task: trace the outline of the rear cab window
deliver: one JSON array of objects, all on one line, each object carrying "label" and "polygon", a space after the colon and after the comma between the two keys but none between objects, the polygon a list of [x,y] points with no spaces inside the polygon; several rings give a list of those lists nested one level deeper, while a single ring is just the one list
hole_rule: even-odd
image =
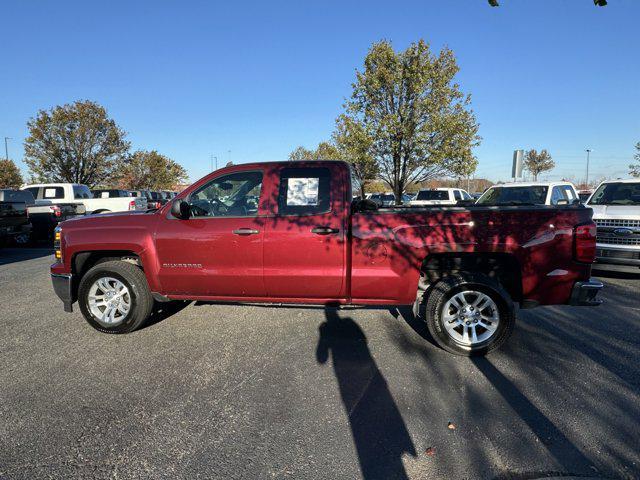
[{"label": "rear cab window", "polygon": [[418,193],[415,199],[418,200],[449,200],[449,192],[442,190],[422,190],[418,192]]}]

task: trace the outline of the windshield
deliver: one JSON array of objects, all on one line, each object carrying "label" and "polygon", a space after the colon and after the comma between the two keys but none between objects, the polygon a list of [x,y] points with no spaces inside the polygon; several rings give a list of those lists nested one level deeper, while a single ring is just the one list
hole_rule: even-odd
[{"label": "windshield", "polygon": [[545,203],[548,190],[547,186],[521,186],[516,187],[492,187],[485,192],[477,202],[478,204],[497,205],[512,205],[523,204],[544,205]]},{"label": "windshield", "polygon": [[448,191],[436,190],[422,190],[417,194],[416,200],[449,200]]},{"label": "windshield", "polygon": [[590,205],[640,205],[640,182],[636,183],[609,183],[601,185],[596,191],[589,202]]}]

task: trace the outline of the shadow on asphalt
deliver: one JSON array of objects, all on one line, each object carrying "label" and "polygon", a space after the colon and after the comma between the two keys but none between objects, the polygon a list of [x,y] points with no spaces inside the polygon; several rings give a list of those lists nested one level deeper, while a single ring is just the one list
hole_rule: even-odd
[{"label": "shadow on asphalt", "polygon": [[161,302],[155,302],[152,313],[142,327],[137,330],[140,331],[150,327],[176,314],[181,311],[192,303],[191,301],[179,301]]},{"label": "shadow on asphalt", "polygon": [[[560,464],[567,462],[565,466],[569,467],[576,464],[589,464],[588,460],[544,414],[530,402],[528,398],[493,365],[489,357],[471,357],[470,361],[494,387],[517,414],[524,421]],[[429,333],[425,322],[415,317],[411,308],[399,308],[398,312],[404,321],[425,340],[435,345],[434,341]]]},{"label": "shadow on asphalt", "polygon": [[[619,471],[609,470],[611,463],[631,467],[636,452],[632,446],[637,441],[635,427],[629,419],[640,419],[640,408],[630,403],[620,383],[585,371],[586,378],[567,373],[567,366],[577,361],[576,356],[584,355],[594,364],[606,370],[625,383],[629,391],[637,391],[640,386],[640,370],[632,360],[640,348],[640,338],[629,333],[638,326],[637,297],[626,302],[629,292],[611,285],[606,291],[606,301],[617,308],[551,307],[520,311],[513,337],[497,352],[489,356],[454,359],[450,356],[441,360],[424,322],[416,318],[410,308],[399,308],[391,313],[405,323],[422,338],[418,341],[405,329],[392,328],[390,336],[406,354],[421,356],[424,379],[433,378],[428,394],[433,398],[440,396],[448,403],[455,401],[456,395],[449,387],[437,384],[438,378],[455,378],[458,368],[468,369],[472,365],[487,381],[554,459],[561,471],[528,472],[503,472],[494,479],[526,479],[569,475],[618,477]],[[564,421],[561,427],[554,423],[557,419],[549,416],[539,408],[541,398],[555,404],[557,394],[564,395],[573,390],[585,414],[576,417],[575,410],[566,413],[575,419],[574,427],[592,429],[603,433],[599,455],[587,454],[570,439],[572,432]],[[476,419],[476,427],[491,437],[494,426],[484,420],[492,418],[487,413],[487,393],[468,385],[466,406],[470,417]],[[536,388],[531,392],[522,390],[511,378],[523,378]],[[579,386],[587,377],[593,388],[582,392]],[[473,452],[482,465],[484,452],[480,449]],[[608,441],[610,433],[620,444]],[[620,410],[626,412],[624,417],[615,414]],[[611,315],[615,315],[615,326],[611,325]],[[522,447],[526,452],[526,440],[523,439]],[[503,370],[508,364],[508,376]],[[635,306],[631,313],[626,309]]]},{"label": "shadow on asphalt", "polygon": [[53,248],[0,248],[0,265],[3,265],[30,260],[47,256],[51,256],[51,263],[54,263],[53,254]]},{"label": "shadow on asphalt", "polygon": [[331,360],[346,414],[348,418],[359,460],[362,475],[365,480],[380,479],[408,479],[401,457],[406,453],[416,457],[416,450],[403,419],[385,380],[369,350],[366,337],[361,328],[349,317],[339,317],[337,309],[325,308],[325,321],[319,326],[319,338],[316,350],[316,359],[319,364],[324,364]]},{"label": "shadow on asphalt", "polygon": [[640,280],[640,268],[631,269],[627,270],[613,270],[599,269],[596,267],[592,267],[592,275],[595,276],[600,277],[604,279],[609,278],[617,279]]}]

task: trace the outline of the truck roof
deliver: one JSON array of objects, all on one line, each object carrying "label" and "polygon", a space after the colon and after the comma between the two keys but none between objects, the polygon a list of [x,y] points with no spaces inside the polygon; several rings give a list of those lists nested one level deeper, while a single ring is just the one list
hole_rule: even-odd
[{"label": "truck roof", "polygon": [[614,183],[640,183],[640,178],[630,178],[628,179],[615,179],[602,181],[601,184]]},{"label": "truck roof", "polygon": [[30,184],[24,185],[20,188],[22,189],[36,187],[55,187],[76,186],[85,186],[84,184],[72,183],[40,183],[38,184]]},{"label": "truck roof", "polygon": [[554,182],[513,182],[493,185],[488,188],[497,187],[523,187],[544,186],[551,187],[555,186],[566,185],[570,185],[575,187],[572,182],[564,181],[558,181]]}]

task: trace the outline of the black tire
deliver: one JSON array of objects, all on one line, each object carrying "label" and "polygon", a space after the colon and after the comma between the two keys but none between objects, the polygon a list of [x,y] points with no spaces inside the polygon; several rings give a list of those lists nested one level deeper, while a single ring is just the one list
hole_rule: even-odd
[{"label": "black tire", "polygon": [[[429,332],[440,347],[449,352],[457,355],[468,356],[485,355],[503,345],[513,332],[516,317],[513,303],[510,297],[500,284],[483,274],[475,273],[459,273],[439,281],[426,292],[425,319]],[[499,321],[495,332],[486,340],[470,346],[459,344],[447,331],[444,326],[443,310],[447,302],[455,295],[461,292],[470,290],[483,293],[491,298],[497,307]]]},{"label": "black tire", "polygon": [[[78,291],[78,302],[83,316],[93,328],[103,333],[118,334],[129,333],[139,328],[149,316],[152,310],[154,301],[148,286],[146,278],[142,270],[133,264],[118,260],[100,263],[91,268],[81,279]],[[88,303],[88,297],[91,286],[101,277],[112,277],[122,282],[129,290],[131,306],[123,321],[113,326],[107,327],[100,323],[97,318],[91,313]]]}]

